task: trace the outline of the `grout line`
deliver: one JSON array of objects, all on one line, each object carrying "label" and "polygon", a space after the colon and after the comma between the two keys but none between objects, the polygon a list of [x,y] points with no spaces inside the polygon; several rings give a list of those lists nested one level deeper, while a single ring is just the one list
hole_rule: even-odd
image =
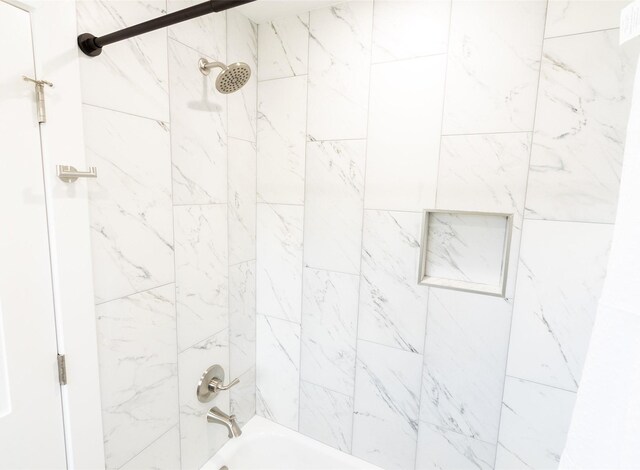
[{"label": "grout line", "polygon": [[298,379],[298,422],[297,429],[299,432],[302,401],[302,350],[303,336],[304,332],[303,328],[304,292],[305,266],[305,236],[307,229],[305,231],[307,211],[305,205],[308,200],[307,193],[308,188],[307,181],[307,160],[308,152],[306,138],[308,134],[309,108],[309,74],[310,62],[309,58],[310,52],[310,47],[311,15],[309,12],[309,19],[307,31],[307,64],[306,85],[305,90],[306,94],[305,111],[305,134],[304,157],[304,170],[303,207],[302,248],[301,258],[300,307],[300,325],[299,348]]},{"label": "grout line", "polygon": [[[99,306],[104,305],[108,303],[120,300],[126,299],[133,296],[151,291],[157,289],[168,286],[172,284],[175,284],[175,280],[173,281],[151,287],[115,298],[99,302],[94,304],[94,306]],[[175,271],[174,274],[175,277]]]},{"label": "grout line", "polygon": [[300,207],[304,208],[304,204],[290,203],[270,202],[261,201],[257,201],[256,204],[258,205],[263,204],[269,206],[287,206]]},{"label": "grout line", "polygon": [[365,136],[365,153],[363,173],[362,212],[361,220],[360,255],[358,271],[358,287],[357,304],[354,345],[355,353],[355,359],[353,365],[353,382],[351,420],[351,440],[349,443],[349,453],[353,455],[354,434],[353,430],[355,426],[356,407],[357,374],[358,366],[359,350],[358,346],[359,342],[359,331],[361,310],[362,284],[362,273],[364,238],[364,234],[366,207],[367,170],[368,166],[370,118],[371,94],[371,82],[373,67],[372,57],[373,53],[373,36],[375,16],[376,2],[372,1],[369,53],[369,69],[367,97],[367,118]]},{"label": "grout line", "polygon": [[228,135],[228,139],[232,139],[242,141],[248,143],[254,144],[255,146],[256,142],[255,141],[249,140],[241,137],[237,137],[230,135]]},{"label": "grout line", "polygon": [[539,102],[540,84],[542,77],[542,61],[544,53],[544,40],[546,29],[546,22],[548,10],[549,0],[545,4],[543,29],[540,44],[539,65],[537,85],[535,97],[535,105],[530,138],[530,143],[529,156],[527,168],[527,176],[524,195],[523,220],[518,247],[518,252],[516,258],[516,262],[513,287],[514,291],[512,298],[510,321],[506,353],[504,363],[504,376],[500,410],[498,420],[497,442],[494,457],[494,466],[497,459],[498,445],[500,441],[500,433],[502,429],[502,413],[503,407],[510,350],[512,338],[512,330],[514,319],[516,300],[515,290],[520,269],[520,254],[522,250],[522,242],[524,239],[524,215],[526,212],[526,204],[529,181],[535,131],[535,127]]},{"label": "grout line", "polygon": [[493,135],[514,134],[525,134],[530,133],[533,131],[525,130],[517,130],[515,131],[501,131],[485,132],[453,133],[445,134],[441,134],[442,137],[454,137],[475,136]]},{"label": "grout line", "polygon": [[230,262],[229,267],[235,267],[239,266],[243,264],[248,264],[254,262],[254,264],[256,260],[254,257],[253,259],[238,261],[240,262],[231,263]]},{"label": "grout line", "polygon": [[258,271],[258,255],[257,250],[258,228],[258,166],[257,162],[258,158],[258,125],[259,83],[258,78],[260,49],[259,32],[259,24],[253,23],[256,27],[251,29],[255,31],[256,51],[256,82],[255,105],[255,150],[254,154],[255,168],[255,176],[254,193],[255,199],[253,244],[254,248],[255,265],[254,272],[254,300],[254,309],[253,313],[254,317],[253,327],[254,331],[254,385],[253,389],[254,407],[254,416],[257,415],[258,409],[257,387],[258,389],[257,375],[258,369],[257,365],[258,347],[257,320],[257,305],[258,291],[257,287]]},{"label": "grout line", "polygon": [[307,265],[305,265],[304,268],[305,269],[324,272],[329,273],[339,274],[347,276],[359,277],[360,273],[350,273],[342,271],[329,269]]},{"label": "grout line", "polygon": [[[450,38],[454,4],[451,1],[449,11],[449,20],[447,38],[447,47],[446,60],[443,83],[441,112],[440,129],[440,134],[438,154],[438,161],[436,173],[436,185],[433,203],[434,207],[438,207],[438,185],[442,159],[442,151],[443,131],[445,115],[445,109],[447,85],[447,78],[449,69],[450,47]],[[425,223],[421,222],[421,226]],[[423,228],[421,227],[421,232]]]},{"label": "grout line", "polygon": [[[452,21],[454,4],[450,1],[449,6],[449,18],[447,36],[447,51],[445,55],[446,62],[443,81],[439,147],[438,154],[438,163],[436,173],[436,185],[433,204],[437,208],[439,179],[442,158],[442,152],[443,130],[445,114],[445,108],[447,84],[447,77],[449,71]],[[426,366],[427,338],[428,340],[429,306],[432,294],[432,290],[429,286],[427,292],[424,336],[422,352],[422,366],[420,372],[420,378],[418,396],[418,409],[417,420],[416,445],[413,462],[414,469],[416,468],[420,446],[420,426],[423,402],[423,389],[424,373]],[[424,221],[421,220],[421,232],[423,229]],[[422,245],[419,250],[426,249]],[[421,239],[419,243],[423,244],[424,240]]]},{"label": "grout line", "polygon": [[453,433],[471,440],[478,442],[484,443],[492,446],[497,447],[497,437],[495,442],[489,441],[468,435],[450,427],[446,424],[439,423],[435,423],[432,421],[426,420],[422,420],[421,422],[434,427],[444,429],[448,433]]},{"label": "grout line", "polygon": [[[168,42],[171,41],[187,48],[194,52],[195,52],[203,56],[208,60],[213,60],[223,62],[227,63],[226,62],[226,57],[225,60],[220,60],[220,58],[216,58],[207,53],[203,52],[192,46],[182,41],[172,37],[168,36],[167,38]],[[167,30],[169,29],[168,27]]]},{"label": "grout line", "polygon": [[[183,461],[182,450],[181,404],[180,395],[180,388],[179,384],[180,380],[179,359],[178,361],[179,351],[178,318],[178,290],[176,260],[175,211],[173,207],[174,198],[174,175],[173,152],[173,132],[171,116],[171,60],[169,52],[169,28],[166,29],[167,45],[167,79],[169,122],[169,140],[171,184],[171,200],[172,204],[171,215],[171,219],[173,242],[173,261],[174,283],[174,301],[175,323],[175,346],[176,368],[176,381],[178,385],[176,393],[177,397],[177,408],[178,412],[177,421],[179,442],[178,443],[178,449],[180,462],[181,466]],[[164,10],[168,10],[168,0]]]},{"label": "grout line", "polygon": [[553,389],[569,393],[578,394],[577,390],[570,390],[556,386],[520,377],[514,376],[516,375],[505,374],[505,377],[526,382]]},{"label": "grout line", "polygon": [[179,433],[179,423],[177,422],[172,424],[169,428],[142,449],[132,457],[116,468],[121,469],[141,454],[146,450],[156,443],[172,430],[177,427]]},{"label": "grout line", "polygon": [[423,214],[423,210],[422,209],[414,210],[392,209],[384,208],[369,208],[365,207],[363,211],[378,212],[382,212],[401,213],[418,214],[422,215]]},{"label": "grout line", "polygon": [[[543,39],[544,41],[575,36],[609,31],[614,31],[619,29],[619,27],[614,27],[612,28],[608,28],[593,30],[567,34],[555,36],[545,37]],[[546,27],[546,21],[545,23],[545,29]]]},{"label": "grout line", "polygon": [[229,328],[230,327],[226,326],[210,335],[208,335],[204,338],[198,340],[181,350],[179,348],[178,352],[178,356],[201,343],[207,342],[209,340],[216,336],[220,333]]},{"label": "grout line", "polygon": [[307,134],[307,139],[305,143],[306,144],[313,143],[318,142],[316,143],[333,142],[366,142],[366,137],[362,138],[352,138],[330,139],[317,139],[313,138],[309,139],[309,137]]},{"label": "grout line", "polygon": [[303,382],[323,389],[323,390],[343,396],[349,398],[354,399],[350,395],[345,393],[328,387],[324,384],[322,384],[305,379],[301,379],[300,381],[302,385]]},{"label": "grout line", "polygon": [[415,351],[411,351],[406,349],[402,349],[391,345],[378,342],[368,339],[362,338],[358,338],[358,342],[363,342],[387,348],[396,350],[397,351],[404,352],[409,354],[413,354],[419,356],[424,356],[424,353],[422,353]]},{"label": "grout line", "polygon": [[[607,225],[615,225],[615,222],[605,222],[589,221],[573,220],[569,220],[551,219],[539,218],[523,217],[523,221],[530,221],[547,222],[570,223],[584,224]],[[526,197],[526,191],[525,194]]]},{"label": "grout line", "polygon": [[[424,213],[422,209],[411,210],[403,209],[377,208],[370,208],[365,206],[363,209],[364,211],[393,212],[405,213],[420,214]],[[304,208],[304,204],[284,203],[277,202],[273,202],[257,201],[257,205],[276,206],[287,206],[300,207]],[[365,159],[365,179],[366,177],[366,157]],[[365,185],[365,191],[363,191],[363,201],[364,199],[364,192],[366,192],[366,183]],[[366,148],[365,151],[366,154]]]},{"label": "grout line", "polygon": [[[158,119],[153,117],[147,116],[142,115],[116,109],[84,102],[82,102],[82,105],[104,110],[126,115],[139,118],[150,120],[156,122],[161,122],[170,125],[170,116],[168,120],[162,119]],[[169,93],[167,93],[167,100],[169,100]],[[170,115],[170,110],[168,114]]]},{"label": "grout line", "polygon": [[[282,80],[295,78],[300,77],[308,77],[308,73],[306,74],[292,75],[290,76],[278,77],[267,79],[257,80],[258,84],[266,82],[272,82],[278,80]],[[307,69],[308,67],[308,62],[307,64]]]},{"label": "grout line", "polygon": [[208,202],[206,203],[173,203],[172,206],[175,207],[182,207],[201,206],[218,206],[227,205],[227,202]]}]

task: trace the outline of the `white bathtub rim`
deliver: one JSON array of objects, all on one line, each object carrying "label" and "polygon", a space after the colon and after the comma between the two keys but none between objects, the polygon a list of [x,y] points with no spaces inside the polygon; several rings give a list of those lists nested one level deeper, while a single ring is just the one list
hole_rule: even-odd
[{"label": "white bathtub rim", "polygon": [[[249,420],[242,428],[243,433],[239,438],[231,439],[210,459],[202,466],[200,470],[219,470],[223,465],[227,465],[230,470],[234,470],[233,461],[234,456],[241,451],[247,443],[258,439],[262,436],[275,437],[280,437],[292,443],[302,443],[318,451],[319,454],[325,455],[332,460],[344,462],[344,468],[349,469],[374,470],[381,470],[383,469],[356,457],[336,449],[315,439],[309,437],[257,415]],[[282,466],[283,470],[294,470],[291,466]],[[333,466],[326,470],[340,470]],[[256,464],[255,470],[260,470],[260,465]],[[246,466],[240,466],[241,470],[246,470]],[[304,468],[294,468],[298,470],[304,470]]]}]

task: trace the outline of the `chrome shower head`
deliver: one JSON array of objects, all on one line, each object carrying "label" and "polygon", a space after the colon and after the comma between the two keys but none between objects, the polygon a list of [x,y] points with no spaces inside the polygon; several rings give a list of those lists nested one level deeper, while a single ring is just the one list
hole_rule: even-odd
[{"label": "chrome shower head", "polygon": [[245,63],[239,62],[231,64],[228,66],[220,62],[209,62],[202,57],[199,61],[199,70],[205,75],[209,75],[211,68],[218,68],[222,69],[217,78],[215,84],[217,90],[225,95],[237,91],[247,83],[251,75],[251,68]]}]

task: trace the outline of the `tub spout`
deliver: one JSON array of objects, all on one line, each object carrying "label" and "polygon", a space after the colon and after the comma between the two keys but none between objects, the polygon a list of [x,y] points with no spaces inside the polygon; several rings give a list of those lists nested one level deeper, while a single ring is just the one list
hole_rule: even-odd
[{"label": "tub spout", "polygon": [[231,438],[239,437],[242,433],[242,432],[238,424],[237,424],[235,415],[228,415],[223,412],[217,407],[212,407],[209,411],[207,415],[207,421],[210,423],[215,423],[224,425],[228,431],[228,437]]}]

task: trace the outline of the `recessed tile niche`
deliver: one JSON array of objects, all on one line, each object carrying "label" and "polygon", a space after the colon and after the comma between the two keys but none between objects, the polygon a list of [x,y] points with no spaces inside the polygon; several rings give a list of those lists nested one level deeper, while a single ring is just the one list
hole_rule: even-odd
[{"label": "recessed tile niche", "polygon": [[476,212],[437,210],[424,210],[423,221],[419,284],[504,297],[508,270],[508,262],[511,236],[513,225],[513,214],[504,213]]}]

